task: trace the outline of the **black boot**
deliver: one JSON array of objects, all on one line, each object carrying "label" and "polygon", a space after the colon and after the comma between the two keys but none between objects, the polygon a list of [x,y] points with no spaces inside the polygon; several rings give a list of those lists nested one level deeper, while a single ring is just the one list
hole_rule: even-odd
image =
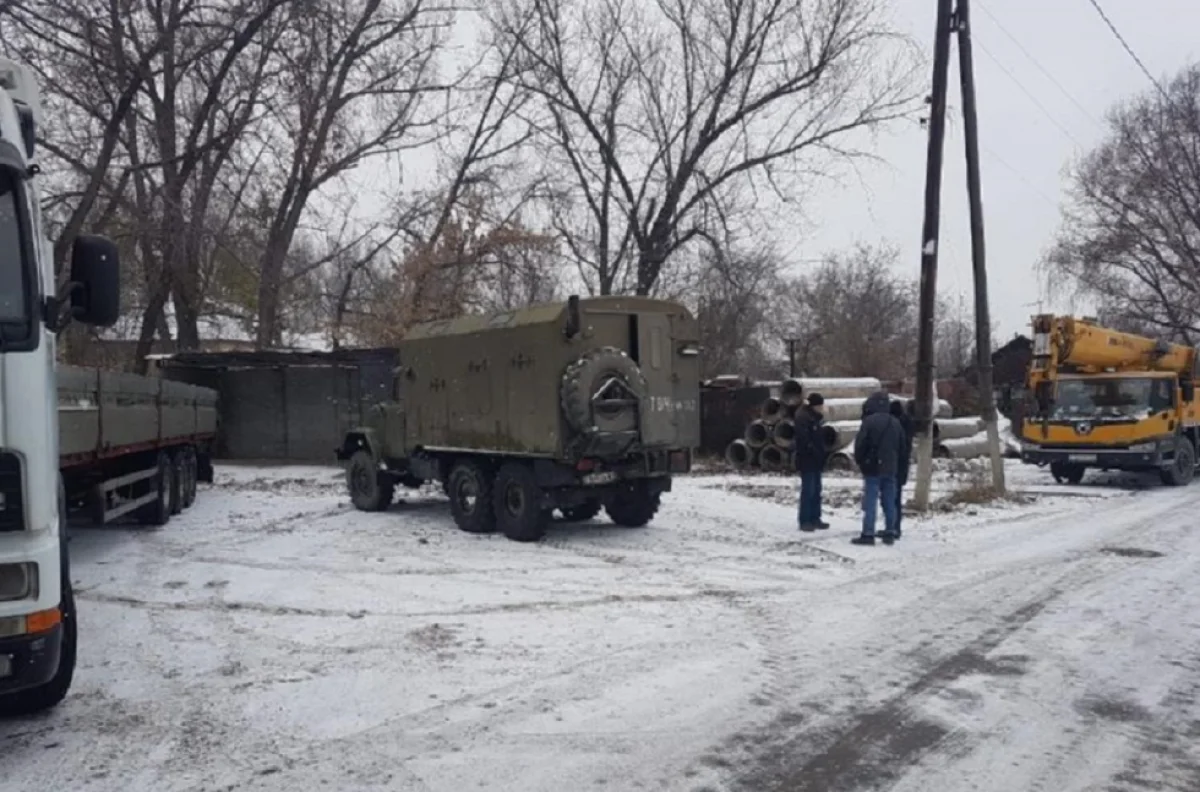
[{"label": "black boot", "polygon": [[861,535],[852,539],[850,543],[857,545],[862,545],[873,546],[875,543],[875,536],[863,536]]},{"label": "black boot", "polygon": [[823,521],[819,521],[813,526],[817,529],[821,530],[825,530],[830,528],[830,524]]},{"label": "black boot", "polygon": [[880,537],[884,545],[890,546],[894,544],[895,539],[895,535],[889,532],[885,532],[880,535]]},{"label": "black boot", "polygon": [[803,523],[799,525],[799,530],[803,532],[812,532],[817,528],[813,524]]}]

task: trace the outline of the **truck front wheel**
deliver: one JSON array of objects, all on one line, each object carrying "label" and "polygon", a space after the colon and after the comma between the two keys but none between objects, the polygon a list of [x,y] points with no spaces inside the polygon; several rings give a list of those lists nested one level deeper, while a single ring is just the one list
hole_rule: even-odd
[{"label": "truck front wheel", "polygon": [[646,526],[654,517],[660,505],[660,493],[653,491],[644,483],[634,483],[622,488],[609,499],[605,506],[606,513],[614,523],[623,527],[638,528]]},{"label": "truck front wheel", "polygon": [[1161,471],[1162,482],[1170,486],[1182,486],[1191,482],[1195,474],[1195,453],[1191,441],[1186,439],[1180,439],[1172,467]]},{"label": "truck front wheel", "polygon": [[347,483],[353,505],[360,511],[376,512],[386,510],[391,503],[394,495],[394,488],[390,481],[384,479],[380,474],[379,467],[374,457],[368,451],[358,451],[351,458],[347,471]]},{"label": "truck front wheel", "polygon": [[1077,485],[1082,481],[1086,469],[1081,465],[1057,462],[1053,462],[1050,467],[1052,475],[1059,484],[1065,483],[1073,485]]},{"label": "truck front wheel", "polygon": [[493,488],[494,507],[497,525],[509,540],[521,542],[532,542],[540,540],[544,536],[548,522],[549,512],[542,509],[542,491],[531,468],[521,463],[509,462],[502,466],[496,476]]}]

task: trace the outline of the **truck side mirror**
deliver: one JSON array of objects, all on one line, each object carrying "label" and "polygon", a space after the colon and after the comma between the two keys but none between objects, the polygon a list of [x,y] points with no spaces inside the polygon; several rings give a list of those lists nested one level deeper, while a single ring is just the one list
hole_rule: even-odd
[{"label": "truck side mirror", "polygon": [[72,318],[85,324],[98,327],[110,327],[116,323],[120,314],[120,279],[119,256],[115,244],[107,238],[93,235],[81,235],[73,243],[70,276],[70,301]]},{"label": "truck side mirror", "polygon": [[582,323],[580,311],[579,298],[577,295],[571,295],[567,301],[565,322],[563,330],[564,336],[568,339],[573,339],[582,331]]}]

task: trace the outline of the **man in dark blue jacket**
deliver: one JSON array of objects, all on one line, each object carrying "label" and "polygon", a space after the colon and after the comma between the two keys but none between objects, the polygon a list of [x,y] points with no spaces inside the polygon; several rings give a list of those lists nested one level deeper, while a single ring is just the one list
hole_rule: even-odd
[{"label": "man in dark blue jacket", "polygon": [[870,545],[875,544],[875,525],[878,505],[882,505],[885,518],[885,526],[881,536],[885,544],[893,544],[897,524],[896,513],[897,500],[896,491],[901,449],[904,439],[902,424],[890,413],[890,396],[881,390],[867,398],[864,404],[862,421],[855,440],[854,456],[864,481],[862,534],[851,541],[855,544]]},{"label": "man in dark blue jacket", "polygon": [[824,401],[820,393],[811,393],[806,402],[797,412],[794,418],[795,436],[793,449],[796,469],[800,476],[799,515],[799,526],[801,531],[811,531],[828,528],[829,524],[821,520],[822,500],[822,475],[827,456],[827,448],[822,432]]},{"label": "man in dark blue jacket", "polygon": [[896,494],[896,518],[894,528],[894,533],[896,540],[902,537],[903,506],[903,489],[906,484],[911,465],[911,458],[915,429],[911,415],[912,401],[904,403],[898,400],[891,402],[890,409],[891,413],[900,423],[903,433],[898,462]]}]

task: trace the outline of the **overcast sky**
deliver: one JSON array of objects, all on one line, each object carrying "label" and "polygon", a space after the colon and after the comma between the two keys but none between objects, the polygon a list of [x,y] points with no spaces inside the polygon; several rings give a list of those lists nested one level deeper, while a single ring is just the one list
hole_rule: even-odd
[{"label": "overcast sky", "polygon": [[[1094,146],[1102,137],[1105,110],[1117,99],[1153,87],[1087,0],[972,0],[983,188],[992,312],[1001,340],[1023,330],[1042,298],[1047,309],[1070,309],[1064,295],[1045,294],[1039,287],[1034,266],[1056,230],[1064,167],[1079,152]],[[867,168],[861,181],[849,179],[843,188],[826,190],[804,210],[810,221],[789,243],[790,254],[799,260],[861,241],[899,244],[905,255],[902,265],[915,277],[918,272],[927,133],[915,125],[879,142],[877,153],[889,164]],[[1099,0],[1101,6],[1151,72],[1159,79],[1200,58],[1200,0]],[[969,293],[972,283],[958,84],[956,49],[951,60],[950,122],[946,141],[939,281],[944,291]],[[936,0],[892,0],[896,22],[931,51]],[[1022,51],[1022,47],[1068,92],[1070,99]]]}]

